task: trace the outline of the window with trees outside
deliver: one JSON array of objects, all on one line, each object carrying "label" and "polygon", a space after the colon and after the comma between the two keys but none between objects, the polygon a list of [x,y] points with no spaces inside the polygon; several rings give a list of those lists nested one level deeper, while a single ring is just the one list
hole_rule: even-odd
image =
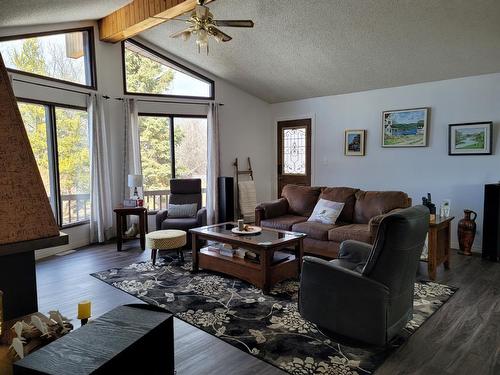
[{"label": "window with trees outside", "polygon": [[213,99],[214,95],[214,82],[208,78],[160,54],[133,40],[128,40],[123,42],[124,78],[124,90],[126,94],[136,94],[177,97],[203,98]]},{"label": "window with trees outside", "polygon": [[45,188],[47,192],[56,220],[61,227],[86,222],[90,217],[90,161],[88,127],[88,118],[86,110],[82,108],[60,106],[55,104],[24,101],[20,98],[18,105]]},{"label": "window with trees outside", "polygon": [[93,33],[92,28],[84,28],[65,31],[46,33],[24,35],[0,38],[0,52],[7,68],[12,71],[25,74],[44,77],[50,79],[92,88],[96,87],[95,73],[93,57]]},{"label": "window with trees outside", "polygon": [[139,118],[141,159],[144,182],[144,194],[146,206],[152,210],[165,208],[167,204],[171,178],[198,178],[202,180],[203,198],[205,202],[205,196],[207,173],[207,117],[188,116],[140,114]]}]

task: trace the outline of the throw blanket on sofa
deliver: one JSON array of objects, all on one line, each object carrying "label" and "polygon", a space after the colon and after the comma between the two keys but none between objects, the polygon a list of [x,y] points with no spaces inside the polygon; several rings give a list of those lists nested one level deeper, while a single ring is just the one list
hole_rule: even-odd
[{"label": "throw blanket on sofa", "polygon": [[243,217],[245,223],[253,223],[255,220],[255,208],[257,205],[255,184],[253,180],[249,181],[238,182],[239,196],[239,200],[240,210]]}]

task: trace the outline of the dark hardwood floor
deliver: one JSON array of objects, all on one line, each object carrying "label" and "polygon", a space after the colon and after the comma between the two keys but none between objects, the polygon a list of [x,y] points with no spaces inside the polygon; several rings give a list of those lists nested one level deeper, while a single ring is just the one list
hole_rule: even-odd
[{"label": "dark hardwood floor", "polygon": [[[445,271],[440,267],[437,281],[460,288],[456,294],[436,313],[400,348],[377,370],[376,375],[413,374],[500,374],[500,264],[484,261],[477,257],[466,257],[453,253],[451,270]],[[79,300],[90,299],[93,304],[93,318],[100,315],[119,305],[137,302],[135,298],[91,277],[90,273],[114,267],[122,267],[137,261],[149,259],[149,251],[141,252],[138,243],[131,242],[125,245],[123,252],[117,252],[115,244],[84,248],[66,256],[55,256],[37,262],[38,294],[40,312],[58,309],[76,323],[76,307]],[[176,319],[175,324],[175,355],[177,374],[284,374],[280,370],[243,352],[215,337]],[[421,270],[425,273],[425,263]]]}]

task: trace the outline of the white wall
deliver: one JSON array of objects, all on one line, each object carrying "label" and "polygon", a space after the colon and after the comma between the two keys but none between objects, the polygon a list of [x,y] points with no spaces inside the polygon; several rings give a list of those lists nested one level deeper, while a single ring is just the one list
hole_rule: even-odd
[{"label": "white wall", "polygon": [[[438,207],[443,199],[451,199],[452,213],[456,218],[453,223],[453,247],[457,247],[456,228],[458,220],[463,217],[463,208],[470,208],[478,213],[478,230],[473,248],[478,252],[481,248],[483,201],[483,184],[500,181],[500,146],[498,140],[498,128],[500,121],[500,74],[479,76],[334,96],[315,98],[272,105],[274,128],[277,119],[313,115],[313,144],[313,185],[350,186],[371,190],[401,190],[407,192],[416,204],[421,203],[421,197],[430,191]],[[402,109],[416,107],[431,107],[429,142],[426,148],[401,148],[393,149],[381,147],[381,112],[385,110]],[[494,138],[493,156],[448,156],[448,123],[494,121]],[[345,129],[367,129],[366,157],[344,157],[343,142]]]},{"label": "white wall", "polygon": [[[269,104],[248,94],[224,81],[207,73],[195,66],[175,57],[147,42],[141,40],[141,42],[178,61],[200,72],[215,81],[216,102],[225,103],[220,109],[222,175],[233,176],[232,163],[237,156],[242,161],[251,156],[257,187],[257,197],[259,201],[271,199],[272,183],[272,169],[268,166],[274,152],[269,127],[271,120],[271,109]],[[98,41],[98,31],[95,22],[80,22],[76,23],[10,28],[0,28],[0,36],[12,35],[89,26],[94,26],[98,92],[112,98],[123,97],[121,48],[120,43],[112,44]],[[123,172],[124,138],[124,121],[123,102],[111,98],[108,102],[107,117],[111,148],[111,163],[113,203],[116,204],[122,201]],[[86,95],[39,87],[30,84],[14,82],[13,87],[17,97],[36,99],[57,103],[85,106]],[[206,114],[208,109],[207,105],[194,105],[138,102],[138,108],[140,112],[184,114]],[[41,250],[37,252],[37,258],[74,248],[83,246],[89,243],[89,225],[84,225],[63,230],[70,235],[70,244],[67,246]],[[47,82],[39,79],[16,74],[12,76],[31,82]],[[73,86],[51,82],[50,85],[75,89]]]}]

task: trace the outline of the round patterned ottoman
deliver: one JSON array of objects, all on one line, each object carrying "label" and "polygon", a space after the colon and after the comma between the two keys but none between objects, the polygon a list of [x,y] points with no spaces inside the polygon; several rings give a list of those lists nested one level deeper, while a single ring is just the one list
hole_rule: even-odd
[{"label": "round patterned ottoman", "polygon": [[186,232],[181,230],[172,230],[160,230],[151,232],[146,235],[146,248],[151,248],[152,251],[151,256],[153,265],[156,263],[157,250],[172,250],[176,249],[179,256],[182,262],[184,261],[184,257],[182,251],[182,247],[186,245]]}]

